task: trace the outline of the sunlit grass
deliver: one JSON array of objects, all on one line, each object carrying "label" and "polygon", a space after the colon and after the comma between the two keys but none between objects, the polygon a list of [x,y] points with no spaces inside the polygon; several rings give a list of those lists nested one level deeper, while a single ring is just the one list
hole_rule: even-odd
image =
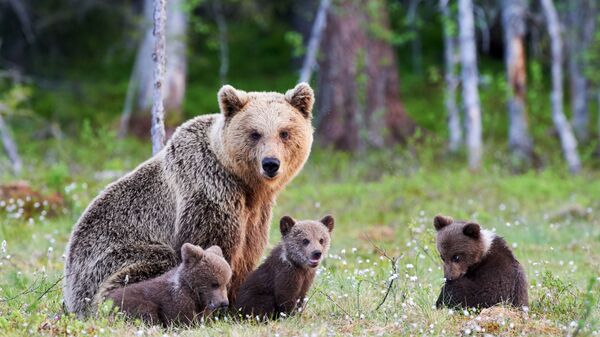
[{"label": "sunlit grass", "polygon": [[[563,169],[552,166],[542,171],[513,176],[490,155],[483,171],[475,174],[466,170],[460,158],[451,158],[430,147],[350,155],[316,150],[305,168],[280,196],[275,209],[270,239],[272,247],[280,238],[276,224],[281,216],[287,214],[299,219],[317,219],[332,213],[336,219],[331,250],[309,294],[306,309],[302,314],[270,322],[235,322],[223,317],[192,328],[163,329],[125,320],[104,310],[97,317],[81,320],[63,314],[61,300],[62,255],[73,224],[92,198],[110,181],[113,174],[122,174],[142,161],[147,147],[130,141],[103,147],[99,142],[87,148],[67,142],[48,164],[37,162],[28,168],[32,188],[47,194],[59,191],[64,199],[64,210],[53,216],[43,215],[44,207],[26,216],[19,216],[19,200],[5,201],[0,207],[0,335],[203,335],[268,336],[307,335],[448,335],[489,333],[506,336],[553,336],[571,334],[579,328],[579,335],[600,335],[598,300],[600,296],[600,175],[587,171],[577,177],[571,177]],[[435,309],[433,305],[443,282],[440,262],[435,250],[432,218],[439,213],[463,219],[473,219],[507,239],[528,275],[530,305],[526,312],[501,307],[479,313]],[[29,152],[37,159],[43,148]],[[119,156],[111,156],[107,151],[116,151]],[[397,259],[393,269],[391,259]]]}]

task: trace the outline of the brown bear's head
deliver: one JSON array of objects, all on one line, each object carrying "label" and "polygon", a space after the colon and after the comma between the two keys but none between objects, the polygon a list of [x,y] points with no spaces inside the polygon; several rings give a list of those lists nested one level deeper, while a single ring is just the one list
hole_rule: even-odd
[{"label": "brown bear's head", "polygon": [[221,88],[218,94],[219,105],[223,116],[215,125],[213,132],[213,139],[217,136],[221,149],[220,158],[229,169],[250,184],[262,183],[275,188],[283,186],[297,174],[307,160],[313,140],[313,129],[311,124],[314,93],[309,84],[301,83],[284,94],[269,92],[245,92],[226,85]]},{"label": "brown bear's head", "polygon": [[283,216],[280,221],[280,228],[283,238],[284,258],[297,265],[301,266],[314,268],[318,266],[323,256],[327,254],[330,243],[330,235],[334,227],[334,219],[330,216],[326,216],[319,221],[313,221],[309,220],[301,221],[296,221],[289,216]]},{"label": "brown bear's head", "polygon": [[473,222],[455,221],[450,217],[438,215],[434,219],[434,226],[437,232],[436,244],[442,260],[444,264],[444,277],[448,280],[454,280],[465,275],[470,267],[480,262],[490,249],[494,236],[493,232],[481,229],[479,224]]},{"label": "brown bear's head", "polygon": [[218,308],[223,308],[228,306],[227,288],[232,276],[232,271],[227,261],[223,258],[223,254],[219,246],[212,246],[205,250],[198,246],[193,245],[189,243],[185,243],[181,248],[182,260],[182,264],[178,271],[178,281],[180,287],[188,287],[196,297],[195,300],[205,306],[206,314]]}]

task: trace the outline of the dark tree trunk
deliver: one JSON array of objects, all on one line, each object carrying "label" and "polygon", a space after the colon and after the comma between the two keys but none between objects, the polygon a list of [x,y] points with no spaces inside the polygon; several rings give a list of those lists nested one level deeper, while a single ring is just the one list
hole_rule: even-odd
[{"label": "dark tree trunk", "polygon": [[379,147],[405,140],[414,130],[414,125],[404,110],[399,97],[399,88],[395,54],[389,42],[369,31],[368,24],[375,22],[386,30],[389,26],[388,18],[382,1],[374,2],[378,7],[368,12],[359,1],[345,0],[337,3],[328,14],[322,45],[323,56],[319,63],[319,90],[317,106],[318,110],[316,123],[318,138],[325,144],[331,145],[339,149],[354,151],[368,146]]},{"label": "dark tree trunk", "polygon": [[528,129],[528,125],[526,105],[526,61],[524,41],[525,35],[525,16],[527,5],[526,0],[504,0],[502,3],[502,17],[504,33],[505,47],[505,57],[509,97],[508,103],[509,121],[509,146],[519,165],[529,165],[532,154],[532,141]]}]

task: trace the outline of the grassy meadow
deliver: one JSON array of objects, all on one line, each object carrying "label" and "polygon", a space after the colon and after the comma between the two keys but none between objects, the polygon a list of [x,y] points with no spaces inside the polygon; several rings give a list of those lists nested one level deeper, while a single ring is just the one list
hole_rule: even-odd
[{"label": "grassy meadow", "polygon": [[[318,218],[332,213],[336,220],[331,249],[310,292],[305,310],[299,315],[269,322],[235,322],[224,316],[190,328],[162,329],[127,320],[107,310],[101,310],[97,317],[81,320],[62,313],[61,288],[64,250],[72,226],[90,201],[108,183],[137,165],[150,153],[149,145],[135,140],[114,141],[114,132],[84,126],[80,138],[46,142],[33,142],[23,150],[32,176],[26,177],[29,183],[15,189],[22,196],[0,200],[0,336],[50,335],[95,336],[221,336],[373,336],[497,335],[502,336],[600,336],[600,173],[588,169],[576,178],[567,174],[558,158],[542,170],[516,175],[509,172],[502,153],[487,153],[485,167],[481,173],[468,172],[463,156],[451,157],[444,154],[442,142],[416,143],[396,149],[352,155],[315,148],[305,168],[279,197],[275,208],[270,240],[273,245],[280,239],[277,222],[285,213],[299,219]],[[522,311],[501,306],[477,312],[438,310],[433,307],[443,281],[441,262],[435,249],[432,219],[438,213],[461,219],[475,219],[485,228],[494,230],[510,243],[528,275],[530,306]],[[3,182],[16,181],[6,173],[0,173]]]}]

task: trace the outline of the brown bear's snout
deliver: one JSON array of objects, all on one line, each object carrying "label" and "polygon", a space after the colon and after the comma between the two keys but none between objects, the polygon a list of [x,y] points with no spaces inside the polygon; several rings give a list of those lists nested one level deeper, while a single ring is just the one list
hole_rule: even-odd
[{"label": "brown bear's snout", "polygon": [[267,157],[262,160],[262,168],[264,172],[264,174],[270,178],[274,178],[277,174],[280,166],[280,162],[279,159],[271,157]]},{"label": "brown bear's snout", "polygon": [[318,266],[322,253],[320,250],[316,250],[312,252],[311,251],[309,262],[310,267],[314,267],[313,268]]}]

